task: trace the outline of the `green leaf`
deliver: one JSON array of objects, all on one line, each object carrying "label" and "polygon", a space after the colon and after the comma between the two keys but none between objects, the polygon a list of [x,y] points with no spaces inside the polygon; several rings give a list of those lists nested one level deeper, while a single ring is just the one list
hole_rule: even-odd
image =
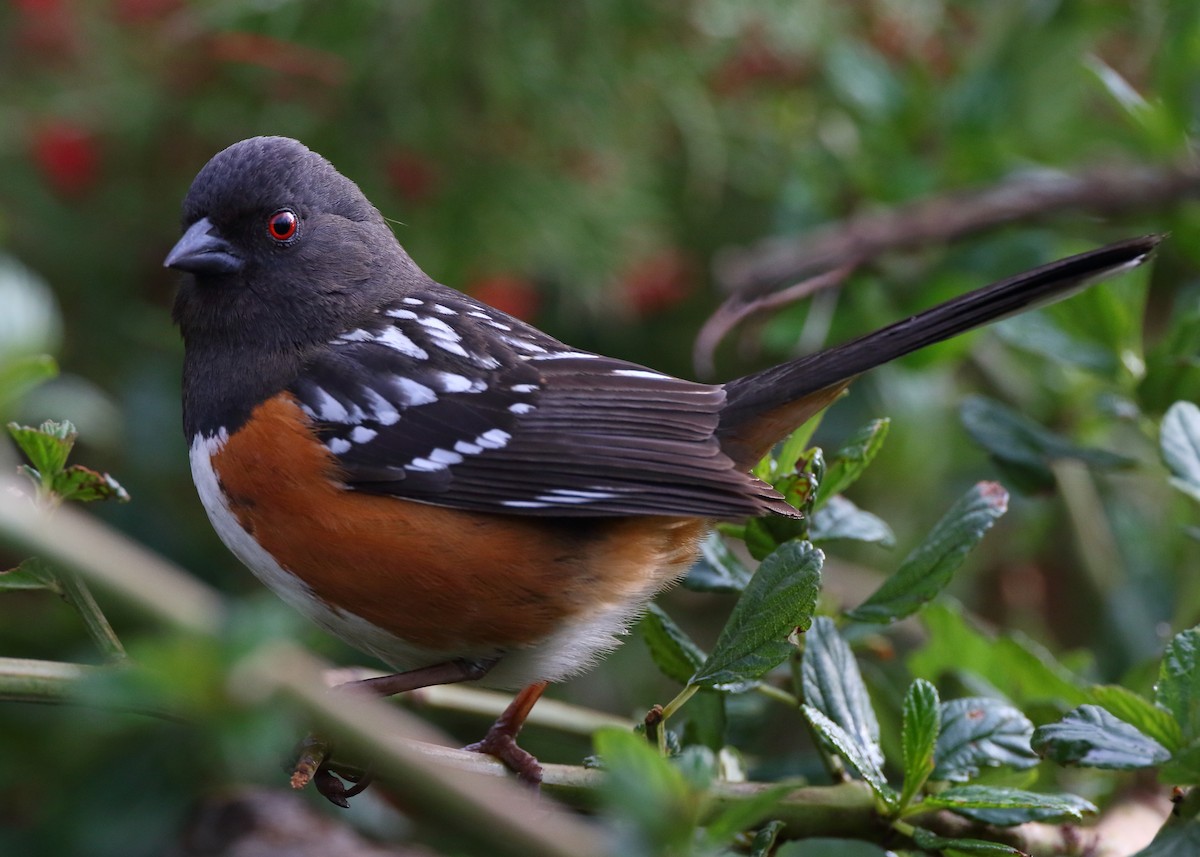
[{"label": "green leaf", "polygon": [[1151,843],[1145,848],[1136,853],[1133,857],[1194,857],[1200,853],[1200,821],[1192,819],[1180,824],[1169,824],[1161,828]]},{"label": "green leaf", "polygon": [[971,673],[980,676],[1017,704],[1044,703],[1075,706],[1090,702],[1089,692],[1081,680],[1054,659],[1047,650],[1020,634],[990,635],[970,625],[958,604],[949,600],[929,605],[920,615],[929,637],[927,644],[909,658],[908,666],[912,675],[936,682],[946,674]]},{"label": "green leaf", "polygon": [[1097,685],[1088,690],[1089,701],[1106,710],[1112,715],[1134,727],[1169,750],[1173,750],[1182,746],[1183,740],[1179,724],[1167,710],[1129,689],[1119,685]]},{"label": "green leaf", "polygon": [[748,857],[769,857],[773,854],[777,857],[780,852],[775,852],[775,846],[780,833],[786,828],[785,822],[778,820],[773,820],[763,825],[756,833],[750,845]]},{"label": "green leaf", "polygon": [[64,468],[78,433],[69,421],[58,422],[47,421],[38,427],[22,426],[16,423],[9,423],[7,427],[10,434],[26,457],[43,478],[48,480],[60,473]]},{"label": "green leaf", "polygon": [[775,857],[888,857],[892,854],[879,846],[861,840],[816,837],[784,842],[775,853]]},{"label": "green leaf", "polygon": [[701,543],[701,559],[692,566],[683,582],[684,586],[694,591],[724,593],[741,593],[752,578],[753,573],[731,550],[720,534],[713,532]]},{"label": "green leaf", "polygon": [[793,648],[786,640],[796,629],[807,630],[811,623],[819,590],[823,553],[807,542],[790,542],[780,547],[762,562],[732,612],[707,659],[691,681],[704,687],[734,690],[743,689],[787,658]]},{"label": "green leaf", "polygon": [[53,569],[42,560],[36,557],[25,560],[12,570],[0,571],[0,591],[40,590],[47,589],[61,595],[63,590]]},{"label": "green leaf", "polygon": [[891,420],[884,418],[874,420],[861,428],[840,447],[827,465],[824,476],[818,488],[814,508],[819,508],[833,496],[842,492],[858,479],[879,451],[887,435]]},{"label": "green leaf", "polygon": [[32,389],[42,383],[55,377],[58,373],[57,363],[51,356],[42,354],[24,356],[10,360],[0,361],[0,411],[5,411],[22,398]]},{"label": "green leaf", "polygon": [[981,482],[976,485],[947,512],[924,541],[904,561],[899,570],[862,604],[846,613],[848,617],[859,621],[881,623],[892,622],[912,614],[941,591],[946,586],[966,555],[1007,509],[1008,493],[997,482]]},{"label": "green leaf", "polygon": [[101,473],[79,465],[74,465],[57,474],[51,482],[51,491],[64,501],[89,502],[104,500],[114,500],[120,502],[128,502],[130,498],[127,492],[113,477],[106,473]]},{"label": "green leaf", "polygon": [[961,782],[977,776],[982,768],[1005,766],[1021,769],[1035,766],[1039,760],[1030,747],[1033,726],[1023,713],[1004,702],[990,698],[976,697],[952,700],[941,704],[941,731],[937,741],[933,779]]},{"label": "green leaf", "polygon": [[1099,706],[1086,705],[1069,712],[1060,722],[1039,727],[1033,736],[1032,745],[1038,753],[1060,764],[1075,764],[1088,767],[1122,770],[1130,770],[1160,765],[1172,756],[1166,748],[1128,723],[1118,718]]},{"label": "green leaf", "polygon": [[885,778],[879,764],[875,760],[871,752],[872,746],[877,751],[877,745],[866,746],[815,707],[806,704],[802,706],[803,713],[820,737],[852,768],[864,779],[891,812],[898,808],[898,797]]},{"label": "green leaf", "polygon": [[927,681],[918,678],[910,685],[903,703],[902,738],[904,769],[904,781],[900,801],[901,808],[907,805],[920,790],[934,770],[934,754],[940,728],[939,698],[936,688]]},{"label": "green leaf", "polygon": [[1079,797],[1067,794],[1044,794],[1025,790],[976,785],[967,785],[949,789],[923,799],[919,805],[922,809],[943,808],[956,811],[966,809],[994,809],[1020,811],[1027,810],[1044,820],[1048,818],[1082,820],[1083,816],[1097,811],[1094,805]]},{"label": "green leaf", "polygon": [[1172,405],[1168,410],[1161,425],[1160,440],[1161,453],[1165,464],[1172,474],[1170,481],[1173,486],[1195,499],[1200,500],[1200,407],[1191,402],[1180,401]]},{"label": "green leaf", "polygon": [[993,328],[996,334],[1010,344],[1029,352],[1040,355],[1059,363],[1068,362],[1100,374],[1109,375],[1117,368],[1117,358],[1111,350],[1098,344],[1080,339],[1069,334],[1060,327],[1045,313],[1028,313],[1005,320]]},{"label": "green leaf", "polygon": [[809,537],[814,542],[843,539],[877,543],[885,547],[893,547],[896,540],[891,529],[882,519],[857,507],[853,502],[840,495],[835,495],[814,513],[809,523]]},{"label": "green leaf", "polygon": [[651,604],[638,625],[655,663],[666,676],[685,685],[704,662],[705,654],[669,616],[655,604]]},{"label": "green leaf", "polygon": [[832,720],[854,741],[860,755],[874,765],[883,765],[883,755],[879,742],[881,730],[852,650],[838,632],[832,620],[827,617],[817,617],[805,638],[801,667],[802,694],[805,702]]},{"label": "green leaf", "polygon": [[1164,653],[1155,690],[1155,701],[1172,714],[1180,726],[1183,740],[1190,742],[1200,737],[1200,627],[1178,633],[1168,645]]},{"label": "green leaf", "polygon": [[1108,470],[1132,467],[1136,462],[1131,458],[1103,450],[1078,446],[1068,439],[1049,430],[998,402],[982,396],[971,396],[960,407],[960,419],[970,436],[999,462],[1014,468],[1039,485],[1053,484],[1053,477],[1048,467],[1049,462],[1059,459],[1076,459],[1096,468]]},{"label": "green leaf", "polygon": [[637,838],[636,848],[645,853],[686,853],[695,829],[696,809],[689,786],[682,772],[665,759],[640,736],[624,729],[602,728],[593,735],[594,748],[603,761],[606,775],[601,782],[600,791],[610,812],[631,828],[626,834]]},{"label": "green leaf", "polygon": [[944,852],[950,850],[973,855],[984,855],[991,857],[1023,857],[1024,853],[1012,846],[984,840],[944,837],[922,828],[915,828],[912,838],[915,844],[923,850]]}]

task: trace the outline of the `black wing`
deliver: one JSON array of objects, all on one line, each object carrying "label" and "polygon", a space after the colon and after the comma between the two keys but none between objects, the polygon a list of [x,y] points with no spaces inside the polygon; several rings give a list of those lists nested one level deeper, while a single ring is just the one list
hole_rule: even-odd
[{"label": "black wing", "polygon": [[308,366],[291,389],[342,467],[347,488],[453,507],[511,514],[559,516],[678,515],[737,518],[773,511],[792,512],[770,487],[734,467],[714,435],[725,396],[723,388],[673,378],[638,365],[573,349],[523,323],[448,289],[414,295],[384,309],[361,327],[346,332]]}]

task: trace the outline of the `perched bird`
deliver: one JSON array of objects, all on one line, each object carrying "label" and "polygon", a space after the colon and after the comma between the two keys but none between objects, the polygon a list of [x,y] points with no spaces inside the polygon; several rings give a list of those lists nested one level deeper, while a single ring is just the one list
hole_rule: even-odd
[{"label": "perched bird", "polygon": [[195,178],[183,206],[183,233],[164,265],[186,272],[173,311],[184,340],[183,416],[194,482],[212,524],[227,547],[279,596],[327,630],[403,673],[367,682],[381,694],[464,680],[523,691],[476,749],[495,754],[530,780],[538,777],[537,761],[516,746],[515,735],[545,685],[585,670],[608,651],[654,595],[686,572],[713,521],[797,512],[748,470],[783,436],[830,403],[856,375],[911,351],[1076,290],[1096,278],[1142,263],[1159,239],[1138,238],[1050,264],[966,295],[843,345],[716,386],[684,380],[630,362],[575,349],[533,327],[430,279],[407,255],[376,208],[325,159],[290,138],[259,137],[237,143],[214,156]]}]

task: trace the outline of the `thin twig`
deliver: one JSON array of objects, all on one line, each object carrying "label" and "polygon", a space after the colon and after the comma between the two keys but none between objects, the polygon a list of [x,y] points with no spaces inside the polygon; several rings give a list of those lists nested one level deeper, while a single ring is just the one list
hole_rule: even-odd
[{"label": "thin twig", "polygon": [[[1146,167],[1119,165],[1096,168],[1073,174],[1044,171],[1026,174],[983,188],[940,195],[891,208],[859,214],[798,236],[766,239],[747,247],[728,249],[716,259],[715,272],[719,286],[730,295],[709,321],[724,336],[732,325],[722,320],[739,320],[761,308],[778,306],[789,301],[772,301],[767,298],[783,285],[794,300],[812,293],[811,282],[830,289],[841,280],[836,276],[822,282],[827,273],[864,266],[885,253],[941,244],[1013,223],[1039,220],[1070,209],[1108,216],[1161,208],[1200,194],[1200,163],[1189,161],[1170,166]],[[696,367],[711,366],[713,351],[720,340],[708,330],[703,344],[696,344]]]}]

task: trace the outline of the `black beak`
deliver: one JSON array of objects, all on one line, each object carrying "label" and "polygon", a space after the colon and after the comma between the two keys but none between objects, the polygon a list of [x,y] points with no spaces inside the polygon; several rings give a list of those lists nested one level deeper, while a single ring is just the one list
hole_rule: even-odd
[{"label": "black beak", "polygon": [[235,251],[231,244],[221,236],[208,218],[202,218],[190,226],[165,258],[163,266],[200,275],[214,275],[235,273],[243,267],[243,260]]}]

